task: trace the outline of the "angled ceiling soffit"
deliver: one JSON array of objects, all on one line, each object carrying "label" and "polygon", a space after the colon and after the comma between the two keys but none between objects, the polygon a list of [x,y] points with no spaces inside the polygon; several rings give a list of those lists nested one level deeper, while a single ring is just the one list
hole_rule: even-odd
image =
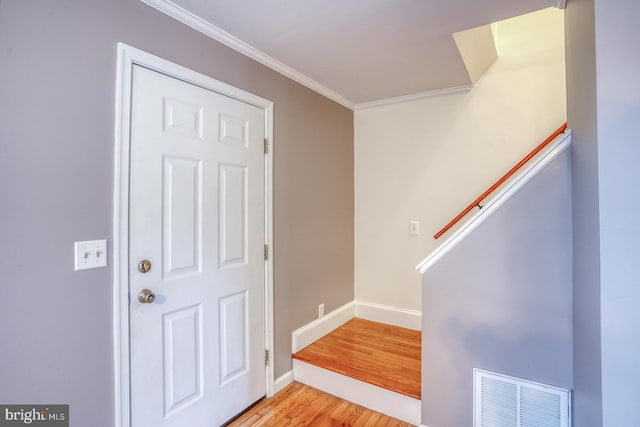
[{"label": "angled ceiling soffit", "polygon": [[491,25],[482,26],[458,32],[453,34],[454,39],[469,75],[471,81],[474,85],[482,76],[498,57],[497,51]]}]

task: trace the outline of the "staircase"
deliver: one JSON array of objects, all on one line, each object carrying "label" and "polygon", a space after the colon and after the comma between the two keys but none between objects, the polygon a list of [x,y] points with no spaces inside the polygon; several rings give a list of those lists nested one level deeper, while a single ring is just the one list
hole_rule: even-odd
[{"label": "staircase", "polygon": [[300,382],[358,404],[401,420],[414,424],[420,424],[421,372],[421,332],[362,319],[354,318],[338,328],[293,355],[295,379]]}]

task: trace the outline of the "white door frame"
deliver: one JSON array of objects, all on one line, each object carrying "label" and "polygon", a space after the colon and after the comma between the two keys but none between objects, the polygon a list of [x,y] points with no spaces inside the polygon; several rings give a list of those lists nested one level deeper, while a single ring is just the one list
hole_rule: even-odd
[{"label": "white door frame", "polygon": [[[265,135],[269,142],[269,149],[265,159],[265,244],[269,245],[269,252],[273,255],[273,102],[239,89],[122,43],[118,43],[118,53],[116,91],[115,130],[114,205],[113,256],[114,262],[113,319],[114,358],[115,427],[130,427],[130,361],[129,330],[129,262],[128,239],[130,145],[130,113],[133,64],[139,65],[252,105],[263,109],[265,114]],[[266,345],[271,358],[266,369],[266,391],[268,398],[274,394],[274,368],[273,357],[274,353],[273,294],[273,257],[271,254],[265,266],[265,307]]]}]

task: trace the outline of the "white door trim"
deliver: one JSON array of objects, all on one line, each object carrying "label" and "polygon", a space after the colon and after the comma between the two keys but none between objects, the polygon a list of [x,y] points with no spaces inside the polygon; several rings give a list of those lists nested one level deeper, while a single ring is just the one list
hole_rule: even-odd
[{"label": "white door trim", "polygon": [[244,91],[122,43],[118,43],[115,121],[114,210],[113,251],[114,268],[113,311],[115,422],[115,427],[130,427],[129,291],[128,250],[129,175],[131,86],[133,65],[136,64],[255,106],[265,110],[265,134],[269,141],[269,149],[265,159],[265,243],[269,245],[269,258],[265,266],[265,287],[266,345],[271,358],[266,370],[266,388],[267,396],[273,395],[274,385],[274,369],[273,356],[274,352],[273,295],[273,122],[273,102]]}]

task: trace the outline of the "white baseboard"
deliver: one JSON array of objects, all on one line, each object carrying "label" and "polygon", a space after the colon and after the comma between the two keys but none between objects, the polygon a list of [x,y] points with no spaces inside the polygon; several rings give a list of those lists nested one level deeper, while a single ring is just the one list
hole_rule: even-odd
[{"label": "white baseboard", "polygon": [[322,317],[311,322],[299,328],[292,332],[292,353],[296,353],[334,330],[353,318],[356,317],[415,330],[421,330],[421,321],[422,317],[421,312],[393,307],[380,304],[362,301],[358,300],[354,300],[344,305]]},{"label": "white baseboard", "polygon": [[294,373],[292,369],[276,379],[274,383],[274,394],[276,394],[294,381]]},{"label": "white baseboard", "polygon": [[373,303],[357,300],[355,300],[355,317],[406,328],[416,330],[421,330],[422,313],[418,311],[404,309]]},{"label": "white baseboard", "polygon": [[295,353],[326,335],[353,318],[355,315],[355,302],[352,301],[332,311],[321,318],[315,320],[299,328],[292,332],[292,353]]},{"label": "white baseboard", "polygon": [[293,363],[295,375],[295,380],[333,395],[406,422],[416,425],[420,423],[421,417],[421,401],[417,399],[376,386],[294,359]]}]

